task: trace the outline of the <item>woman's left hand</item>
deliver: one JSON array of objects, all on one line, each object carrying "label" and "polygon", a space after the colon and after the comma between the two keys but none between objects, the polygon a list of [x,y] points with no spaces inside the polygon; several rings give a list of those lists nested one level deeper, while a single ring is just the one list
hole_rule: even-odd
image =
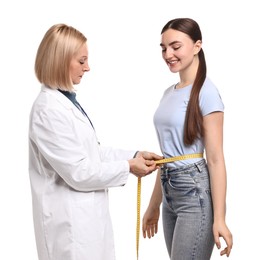
[{"label": "woman's left hand", "polygon": [[221,245],[220,238],[221,236],[223,238],[226,244],[226,246],[220,253],[221,256],[226,255],[228,258],[230,254],[233,244],[233,237],[230,231],[226,225],[225,222],[221,222],[219,223],[214,223],[213,227],[213,231],[215,243],[218,249],[221,249]]}]

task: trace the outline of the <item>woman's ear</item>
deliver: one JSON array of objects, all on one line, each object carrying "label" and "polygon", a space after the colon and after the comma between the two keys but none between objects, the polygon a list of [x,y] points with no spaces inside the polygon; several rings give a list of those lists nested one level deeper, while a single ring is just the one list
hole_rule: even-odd
[{"label": "woman's ear", "polygon": [[202,47],[202,42],[203,41],[200,40],[196,41],[196,42],[194,46],[194,55],[197,55],[201,49]]}]

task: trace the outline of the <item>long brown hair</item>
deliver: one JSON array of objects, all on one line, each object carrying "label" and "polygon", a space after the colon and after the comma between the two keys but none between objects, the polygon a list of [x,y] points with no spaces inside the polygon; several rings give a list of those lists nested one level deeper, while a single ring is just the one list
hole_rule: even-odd
[{"label": "long brown hair", "polygon": [[[185,119],[184,136],[184,141],[185,145],[192,145],[196,138],[204,136],[203,127],[203,117],[199,105],[199,94],[206,77],[206,71],[207,71],[205,58],[204,53],[202,47],[198,54],[199,60],[199,64],[197,72],[192,88],[188,105]],[[171,29],[177,30],[182,32],[186,34],[195,42],[199,40],[202,41],[202,36],[200,28],[197,22],[190,18],[177,18],[169,21],[162,29],[161,34],[163,34],[166,30]]]}]

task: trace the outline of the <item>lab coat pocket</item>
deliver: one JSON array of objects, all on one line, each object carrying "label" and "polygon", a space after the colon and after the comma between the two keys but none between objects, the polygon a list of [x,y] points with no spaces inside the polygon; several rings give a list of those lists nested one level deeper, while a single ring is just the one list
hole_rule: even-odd
[{"label": "lab coat pocket", "polygon": [[95,205],[94,200],[95,199],[94,192],[89,192],[87,193],[83,193],[83,198],[75,201],[72,205],[73,230],[73,233],[75,241],[80,244],[89,245],[94,243],[101,239],[100,236],[102,227],[101,226],[101,221],[98,220],[97,213],[98,209]]}]

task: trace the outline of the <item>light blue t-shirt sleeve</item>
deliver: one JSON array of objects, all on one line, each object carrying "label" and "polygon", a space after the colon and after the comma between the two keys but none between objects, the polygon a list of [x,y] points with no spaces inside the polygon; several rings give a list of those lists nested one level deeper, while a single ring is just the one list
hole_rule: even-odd
[{"label": "light blue t-shirt sleeve", "polygon": [[214,84],[207,78],[205,83],[202,88],[200,93],[200,97],[199,99],[201,111],[203,116],[205,116],[213,112],[217,112],[218,111],[223,112],[224,110],[224,105],[222,99],[218,90]]}]

